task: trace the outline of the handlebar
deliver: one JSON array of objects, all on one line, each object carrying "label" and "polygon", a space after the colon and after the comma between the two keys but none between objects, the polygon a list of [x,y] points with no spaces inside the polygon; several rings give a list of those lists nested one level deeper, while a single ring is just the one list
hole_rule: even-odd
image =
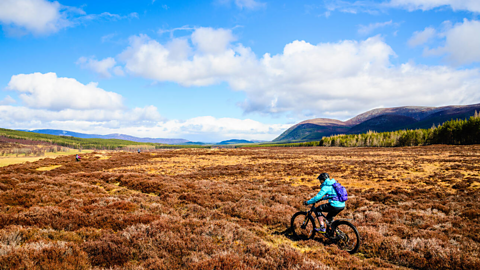
[{"label": "handlebar", "polygon": [[328,197],[324,197],[318,201],[315,203],[314,203],[310,205],[315,205],[317,203],[322,201],[332,199]]}]

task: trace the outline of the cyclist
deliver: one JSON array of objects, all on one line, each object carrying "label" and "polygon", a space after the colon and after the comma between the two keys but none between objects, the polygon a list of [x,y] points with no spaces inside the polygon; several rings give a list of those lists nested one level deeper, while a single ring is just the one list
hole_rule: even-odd
[{"label": "cyclist", "polygon": [[[317,178],[321,183],[321,189],[316,196],[302,204],[307,205],[315,203],[323,199],[328,199],[328,203],[323,204],[315,208],[316,212],[328,212],[327,219],[330,223],[333,219],[333,218],[345,208],[345,202],[343,202],[332,200],[332,198],[338,196],[335,190],[332,185],[337,182],[334,178],[330,179],[328,173],[321,173]],[[315,228],[315,230],[321,233],[325,233],[326,231],[325,225],[322,217],[320,216],[318,220],[320,224],[320,229]]]}]

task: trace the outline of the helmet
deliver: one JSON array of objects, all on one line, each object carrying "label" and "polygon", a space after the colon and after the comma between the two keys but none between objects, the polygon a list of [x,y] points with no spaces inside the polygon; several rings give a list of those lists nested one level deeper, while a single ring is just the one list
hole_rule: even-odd
[{"label": "helmet", "polygon": [[319,179],[321,181],[323,181],[327,179],[329,179],[329,177],[328,173],[322,173],[316,178]]}]

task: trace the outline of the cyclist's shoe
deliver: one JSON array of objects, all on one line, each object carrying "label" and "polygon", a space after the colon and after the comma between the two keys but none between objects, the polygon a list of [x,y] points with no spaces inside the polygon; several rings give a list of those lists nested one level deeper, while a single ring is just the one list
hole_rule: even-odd
[{"label": "cyclist's shoe", "polygon": [[322,233],[326,233],[326,228],[323,226],[319,227],[321,228],[315,228],[316,232]]}]

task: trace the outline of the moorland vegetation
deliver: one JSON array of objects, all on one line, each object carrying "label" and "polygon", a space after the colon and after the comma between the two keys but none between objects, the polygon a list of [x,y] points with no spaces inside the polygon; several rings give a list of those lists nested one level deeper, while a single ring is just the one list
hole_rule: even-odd
[{"label": "moorland vegetation", "polygon": [[[0,168],[0,269],[382,269],[480,269],[480,233],[480,149],[479,145],[459,146],[433,145],[422,147],[371,148],[314,147],[308,148],[200,149],[159,150],[147,153],[110,152],[85,154],[81,162],[75,162],[72,155]],[[320,237],[310,241],[294,241],[289,230],[290,218],[294,212],[306,209],[301,203],[318,192],[317,173],[326,171],[348,188],[349,196],[346,209],[338,217],[351,219],[362,235],[362,247],[353,257]]]}]

